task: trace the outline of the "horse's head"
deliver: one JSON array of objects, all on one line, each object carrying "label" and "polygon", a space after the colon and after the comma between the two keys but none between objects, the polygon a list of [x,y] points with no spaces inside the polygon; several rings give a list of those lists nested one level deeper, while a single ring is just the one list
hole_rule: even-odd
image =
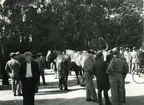
[{"label": "horse's head", "polygon": [[47,62],[49,67],[50,67],[50,63],[52,63],[56,58],[57,57],[54,51],[50,50],[47,52],[46,58],[46,62]]}]

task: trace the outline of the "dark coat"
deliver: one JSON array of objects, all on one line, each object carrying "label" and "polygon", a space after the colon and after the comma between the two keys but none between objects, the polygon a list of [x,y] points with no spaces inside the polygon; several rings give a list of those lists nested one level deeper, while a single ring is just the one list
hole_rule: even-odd
[{"label": "dark coat", "polygon": [[[32,61],[31,63],[32,71],[33,79],[35,83],[37,83],[39,79],[40,73],[39,67],[37,63],[38,62]],[[23,62],[21,65],[18,75],[21,82],[22,82],[26,79],[25,75],[26,77],[26,62]]]},{"label": "dark coat", "polygon": [[94,75],[96,76],[97,80],[97,88],[101,90],[109,90],[110,89],[110,85],[108,77],[108,73],[107,75],[106,70],[108,65],[107,62],[102,60],[103,59],[97,59],[95,63],[94,64]]}]

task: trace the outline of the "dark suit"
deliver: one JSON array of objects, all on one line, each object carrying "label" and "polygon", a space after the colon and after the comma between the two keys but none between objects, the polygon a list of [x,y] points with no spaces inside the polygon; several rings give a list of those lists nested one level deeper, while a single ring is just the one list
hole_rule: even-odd
[{"label": "dark suit", "polygon": [[38,65],[35,61],[31,61],[31,65],[32,77],[28,78],[26,78],[26,70],[27,62],[22,63],[18,74],[20,80],[22,84],[23,99],[23,105],[34,105],[34,97],[36,88],[36,84],[37,84],[39,79],[40,73]]},{"label": "dark suit", "polygon": [[106,61],[103,61],[103,59],[99,58],[98,57],[94,65],[94,75],[96,76],[97,80],[97,87],[98,91],[99,105],[102,105],[102,91],[104,91],[104,96],[106,101],[106,105],[111,105],[110,100],[109,102],[108,92],[107,92],[110,88],[110,82],[109,84],[108,73],[107,75],[106,70],[108,65]]}]

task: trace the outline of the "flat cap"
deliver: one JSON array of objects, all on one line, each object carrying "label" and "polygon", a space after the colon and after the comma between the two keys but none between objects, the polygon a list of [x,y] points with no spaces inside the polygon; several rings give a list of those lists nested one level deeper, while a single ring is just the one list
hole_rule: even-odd
[{"label": "flat cap", "polygon": [[24,53],[24,56],[33,56],[33,54],[32,53],[27,51],[27,52]]}]

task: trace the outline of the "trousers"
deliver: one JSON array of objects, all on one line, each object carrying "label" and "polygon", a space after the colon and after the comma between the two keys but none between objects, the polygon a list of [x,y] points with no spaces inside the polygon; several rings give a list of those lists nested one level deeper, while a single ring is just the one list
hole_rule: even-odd
[{"label": "trousers", "polygon": [[91,99],[92,97],[93,100],[97,100],[97,96],[93,82],[93,77],[92,73],[88,72],[83,72],[85,73],[86,85],[86,99]]},{"label": "trousers", "polygon": [[[44,71],[45,70],[41,71],[40,70],[40,75],[42,78],[43,84],[46,84],[45,80]],[[40,77],[39,79],[39,85],[40,83]]]},{"label": "trousers", "polygon": [[123,92],[124,94],[123,89],[124,86],[123,85],[123,80],[113,79],[108,80],[110,81],[111,90],[112,100],[112,105],[122,105],[122,102],[124,98],[123,97]]},{"label": "trousers", "polygon": [[22,86],[23,98],[23,105],[34,105],[34,99],[36,87],[36,85],[35,81],[31,78],[30,79],[26,79],[22,82]]},{"label": "trousers", "polygon": [[20,81],[16,78],[11,78],[11,85],[13,93],[13,94],[20,93],[21,89],[20,88]]}]

